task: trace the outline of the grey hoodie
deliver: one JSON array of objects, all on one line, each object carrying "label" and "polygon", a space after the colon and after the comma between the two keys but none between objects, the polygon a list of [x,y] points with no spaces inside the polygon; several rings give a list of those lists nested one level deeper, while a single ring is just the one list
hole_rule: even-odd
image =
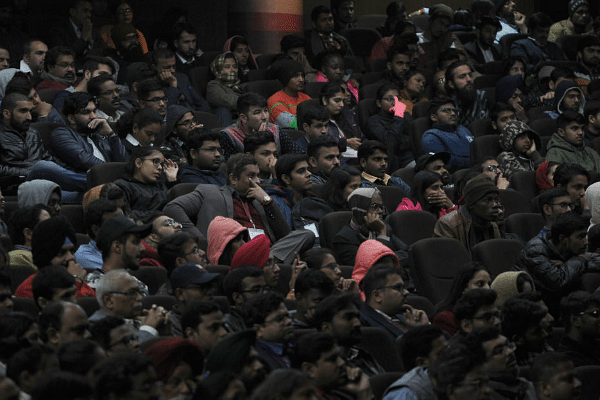
[{"label": "grey hoodie", "polygon": [[38,204],[42,204],[47,205],[51,195],[55,190],[61,197],[61,191],[59,185],[52,181],[37,179],[38,180],[33,180],[22,183],[18,188],[18,204],[19,208],[31,206]]},{"label": "grey hoodie", "polygon": [[555,93],[555,101],[554,106],[556,111],[560,114],[565,111],[561,106],[566,93],[572,89],[576,89],[579,93],[580,101],[579,108],[578,112],[583,115],[584,113],[585,101],[585,97],[583,91],[576,84],[571,81],[563,80],[557,87]]}]

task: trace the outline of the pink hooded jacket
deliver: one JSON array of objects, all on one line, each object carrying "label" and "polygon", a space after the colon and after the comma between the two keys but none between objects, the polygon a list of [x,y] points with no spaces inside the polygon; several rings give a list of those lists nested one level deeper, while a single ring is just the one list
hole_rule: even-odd
[{"label": "pink hooded jacket", "polygon": [[220,216],[216,216],[211,222],[208,228],[207,235],[208,239],[207,256],[208,260],[211,265],[217,265],[222,254],[228,243],[236,237],[240,233],[248,230],[236,221],[232,219]]},{"label": "pink hooded jacket", "polygon": [[[390,248],[378,241],[373,239],[370,239],[365,241],[360,245],[356,255],[355,264],[352,274],[352,279],[360,283],[366,274],[369,268],[370,268],[374,265],[382,258],[389,255],[393,257],[395,266],[400,265],[397,255]],[[364,302],[365,296],[364,294],[361,290],[361,296]]]}]

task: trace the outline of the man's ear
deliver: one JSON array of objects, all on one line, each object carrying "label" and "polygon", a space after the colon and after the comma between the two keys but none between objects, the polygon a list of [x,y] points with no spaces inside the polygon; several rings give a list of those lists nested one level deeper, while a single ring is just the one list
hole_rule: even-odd
[{"label": "man's ear", "polygon": [[39,296],[36,301],[38,306],[40,310],[45,308],[47,306],[48,302],[48,300],[43,297]]},{"label": "man's ear", "polygon": [[498,130],[498,127],[495,121],[491,121],[491,124],[494,130]]},{"label": "man's ear", "polygon": [[360,161],[359,162],[362,169],[364,170],[366,166],[367,162],[367,160],[363,158],[362,158],[358,160]]},{"label": "man's ear", "polygon": [[132,91],[135,92],[137,92],[138,88],[138,82],[134,82],[131,86],[132,87]]},{"label": "man's ear", "polygon": [[58,331],[53,327],[49,327],[46,331],[47,340],[47,344],[48,344],[52,346],[58,346],[60,342],[60,332]]},{"label": "man's ear", "polygon": [[2,112],[2,118],[5,119],[10,120],[12,114],[10,110],[6,109],[5,108]]},{"label": "man's ear", "polygon": [[85,80],[89,80],[91,79],[91,75],[92,75],[90,70],[85,70],[84,73],[84,78]]},{"label": "man's ear", "polygon": [[551,205],[549,204],[544,204],[542,208],[544,215],[550,215],[551,213]]},{"label": "man's ear", "polygon": [[453,80],[447,80],[446,82],[450,88],[454,89],[455,87]]},{"label": "man's ear", "polygon": [[283,174],[282,173],[281,178],[286,186],[290,184],[291,184],[291,179],[287,174]]},{"label": "man's ear", "polygon": [[113,305],[112,295],[111,295],[107,293],[102,296],[103,303],[105,308],[109,310],[112,309]]},{"label": "man's ear", "polygon": [[240,113],[239,116],[240,121],[245,124],[246,123],[248,122],[248,119],[246,114],[242,113]]},{"label": "man's ear", "polygon": [[308,362],[303,362],[300,369],[304,372],[313,380],[317,377],[317,369],[315,364]]},{"label": "man's ear", "polygon": [[392,65],[391,62],[388,61],[386,65],[387,66],[387,70],[391,70],[392,69]]},{"label": "man's ear", "polygon": [[557,132],[559,135],[559,136],[564,137],[565,133],[564,129],[560,128],[559,129],[558,127]]},{"label": "man's ear", "polygon": [[121,254],[123,249],[123,245],[119,242],[117,241],[113,241],[115,242],[111,243],[111,254]]},{"label": "man's ear", "polygon": [[303,122],[302,127],[305,133],[306,132],[307,132],[309,128],[309,125],[305,122]]},{"label": "man's ear", "polygon": [[181,257],[177,257],[175,261],[176,266],[179,266],[184,264],[188,262],[184,259],[186,258]]},{"label": "man's ear", "polygon": [[429,365],[429,361],[428,357],[426,357],[418,356],[415,360],[417,366],[424,368],[427,368]]},{"label": "man's ear", "polygon": [[473,328],[472,321],[468,319],[464,319],[459,322],[461,330],[464,332],[469,333]]},{"label": "man's ear", "polygon": [[262,339],[263,335],[263,325],[259,324],[255,324],[254,323],[253,328],[256,332],[256,338],[258,339]]},{"label": "man's ear", "polygon": [[241,293],[237,292],[233,292],[232,294],[232,298],[234,302],[235,305],[242,304],[243,302],[243,296]]},{"label": "man's ear", "polygon": [[26,241],[30,241],[32,237],[32,229],[28,228],[24,228],[23,231],[23,235]]},{"label": "man's ear", "polygon": [[571,327],[580,327],[581,325],[581,317],[578,315],[571,315],[570,318],[570,323]]},{"label": "man's ear", "polygon": [[439,122],[439,120],[437,114],[431,113],[430,116],[430,120],[435,123]]},{"label": "man's ear", "polygon": [[322,331],[326,333],[330,333],[330,335],[333,331],[333,328],[331,323],[329,322],[322,322],[320,329]]},{"label": "man's ear", "polygon": [[76,121],[75,120],[74,115],[67,115],[67,119],[70,125],[75,125]]},{"label": "man's ear", "polygon": [[186,300],[185,297],[184,292],[182,288],[177,288],[174,293],[175,297],[178,301],[182,301],[182,302]]},{"label": "man's ear", "polygon": [[236,185],[238,181],[238,179],[235,175],[234,173],[230,173],[228,177],[229,179],[230,184]]},{"label": "man's ear", "polygon": [[316,158],[314,157],[310,157],[308,160],[309,166],[313,168],[316,168],[318,164]]}]

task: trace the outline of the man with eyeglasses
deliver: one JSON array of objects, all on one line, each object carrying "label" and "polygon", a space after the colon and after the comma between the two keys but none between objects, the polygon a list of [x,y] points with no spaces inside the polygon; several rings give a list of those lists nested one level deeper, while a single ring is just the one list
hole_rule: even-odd
[{"label": "man with eyeglasses", "polygon": [[246,326],[251,327],[256,331],[256,347],[258,352],[263,358],[272,370],[282,368],[291,368],[291,362],[289,356],[285,353],[294,337],[294,327],[287,308],[284,303],[284,298],[280,294],[272,292],[259,294],[249,300],[244,306]]},{"label": "man with eyeglasses", "polygon": [[154,110],[165,120],[167,116],[167,108],[169,104],[169,98],[165,95],[165,91],[159,82],[152,78],[151,79],[147,79],[139,83],[137,87],[138,98],[139,104],[141,108],[150,108]]},{"label": "man with eyeglasses", "polygon": [[543,298],[552,315],[559,315],[559,305],[562,297],[570,293],[579,282],[583,274],[590,272],[600,272],[600,255],[586,251],[587,243],[587,232],[589,225],[588,218],[577,215],[573,212],[568,212],[557,216],[549,234],[542,238],[537,237],[530,240],[520,254],[514,269],[528,272],[533,279],[537,290],[541,291]]},{"label": "man with eyeglasses", "polygon": [[192,111],[186,107],[178,105],[170,105],[167,110],[166,122],[165,127],[166,137],[160,148],[166,158],[170,159],[180,164],[188,162],[187,156],[189,152],[186,143],[189,133],[199,125]]},{"label": "man with eyeglasses", "polygon": [[455,103],[452,99],[445,97],[440,97],[432,101],[429,110],[429,116],[432,123],[432,128],[426,131],[423,135],[421,141],[423,152],[430,153],[447,152],[451,156],[447,166],[453,169],[469,168],[471,164],[470,155],[470,146],[475,137],[472,134],[465,126],[459,125],[458,118],[458,110]]},{"label": "man with eyeglasses", "polygon": [[129,160],[129,156],[119,137],[112,129],[106,120],[97,118],[95,98],[88,93],[80,92],[74,92],[65,101],[62,111],[68,122],[69,127],[59,127],[52,132],[50,142],[51,152],[65,164],[67,168],[77,172],[85,173],[94,165],[105,162],[125,162]]},{"label": "man with eyeglasses", "polygon": [[163,239],[173,234],[181,231],[182,227],[180,223],[167,216],[163,212],[154,211],[144,222],[152,225],[152,231],[140,241],[144,249],[141,254],[140,267],[145,266],[158,266],[164,268],[159,259],[159,255],[157,250],[159,242]]},{"label": "man with eyeglasses", "polygon": [[503,190],[508,189],[510,182],[503,176],[503,171],[495,157],[490,156],[486,156],[480,160],[476,161],[473,165],[471,169],[473,171],[479,172],[490,178],[494,183],[498,189]]},{"label": "man with eyeglasses", "polygon": [[361,283],[366,299],[360,310],[360,317],[362,325],[382,328],[395,339],[402,336],[411,327],[429,324],[428,318],[424,311],[415,309],[411,306],[405,303],[408,292],[405,287],[400,267],[378,264],[370,268]]},{"label": "man with eyeglasses", "polygon": [[110,75],[101,75],[90,79],[88,86],[88,92],[95,97],[97,105],[97,117],[106,120],[111,123],[115,123],[124,113],[124,111],[120,111],[120,97],[119,90],[112,76]]},{"label": "man with eyeglasses", "polygon": [[66,89],[74,86],[77,80],[76,71],[75,54],[71,48],[62,46],[50,48],[46,54],[44,68],[40,76],[43,80],[36,86],[36,90],[40,91],[46,89]]},{"label": "man with eyeglasses", "polygon": [[216,273],[210,273],[200,265],[189,263],[177,267],[171,272],[170,277],[171,289],[178,303],[168,313],[171,324],[172,335],[180,337],[185,337],[185,330],[182,325],[182,314],[187,305],[197,300],[211,300],[216,290],[217,279],[220,275]]},{"label": "man with eyeglasses", "polygon": [[226,178],[224,173],[220,171],[223,151],[219,139],[220,135],[205,128],[194,128],[188,133],[186,141],[186,148],[188,149],[187,164],[180,164],[178,175],[178,180],[182,183],[212,184],[222,186],[226,184]]},{"label": "man with eyeglasses", "polygon": [[124,318],[108,316],[94,323],[90,330],[93,340],[101,345],[108,357],[118,354],[127,353],[140,352],[139,345],[139,339],[137,335],[137,331],[133,325],[127,323]]},{"label": "man with eyeglasses", "polygon": [[495,393],[503,398],[507,398],[517,400],[535,400],[537,399],[534,387],[531,382],[519,376],[519,369],[515,354],[516,344],[512,342],[502,335],[499,327],[486,327],[473,330],[465,339],[463,343],[469,348],[480,349],[485,353],[485,360],[483,364],[483,370],[489,377],[489,386]]},{"label": "man with eyeglasses", "polygon": [[144,310],[142,303],[143,296],[137,279],[121,268],[120,270],[109,271],[101,277],[98,283],[96,291],[97,299],[100,309],[96,311],[89,317],[89,321],[92,325],[96,322],[108,316],[112,316],[124,318],[136,328],[140,343],[152,338],[158,336],[158,328],[162,328],[168,321],[167,312],[164,307],[153,304],[150,309]]},{"label": "man with eyeglasses", "polygon": [[598,349],[598,340],[600,337],[600,293],[591,294],[583,291],[576,291],[563,298],[561,302],[561,318],[565,326],[565,334],[561,340],[556,350],[566,354],[573,362],[575,367],[586,365],[600,365],[600,353]]},{"label": "man with eyeglasses", "polygon": [[571,200],[569,193],[563,188],[555,188],[546,191],[539,195],[537,199],[541,213],[545,221],[545,225],[537,235],[538,238],[542,238],[550,233],[552,226],[558,215],[562,214],[566,212],[574,211],[575,205]]},{"label": "man with eyeglasses", "polygon": [[485,176],[479,176],[468,181],[463,190],[464,204],[458,209],[440,218],[435,225],[433,237],[443,237],[457,239],[470,252],[474,246],[485,240],[503,238],[504,234],[500,230],[497,223],[502,214],[502,208],[498,190],[492,181]]},{"label": "man with eyeglasses", "polygon": [[225,277],[223,284],[224,290],[230,305],[229,312],[224,317],[226,329],[230,332],[240,332],[247,329],[244,319],[242,311],[247,301],[261,293],[268,291],[270,287],[266,285],[263,269],[257,267],[245,266],[230,271]]},{"label": "man with eyeglasses", "polygon": [[474,330],[478,328],[491,327],[501,328],[502,314],[496,305],[497,293],[490,289],[474,289],[464,293],[457,302],[454,308],[454,313],[457,325],[459,329],[455,336],[450,340],[450,344],[458,343]]}]

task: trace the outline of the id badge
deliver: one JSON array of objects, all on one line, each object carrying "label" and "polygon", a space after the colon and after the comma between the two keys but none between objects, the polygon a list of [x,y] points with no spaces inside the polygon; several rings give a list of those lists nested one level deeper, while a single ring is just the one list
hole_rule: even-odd
[{"label": "id badge", "polygon": [[265,233],[264,230],[260,229],[252,228],[248,228],[248,231],[250,240],[251,240],[257,236]]}]

